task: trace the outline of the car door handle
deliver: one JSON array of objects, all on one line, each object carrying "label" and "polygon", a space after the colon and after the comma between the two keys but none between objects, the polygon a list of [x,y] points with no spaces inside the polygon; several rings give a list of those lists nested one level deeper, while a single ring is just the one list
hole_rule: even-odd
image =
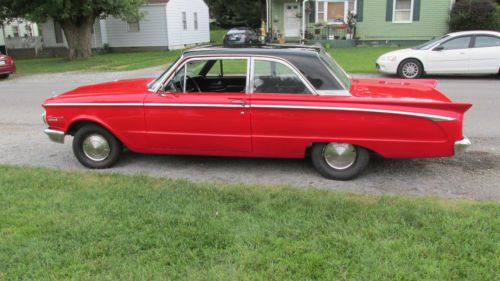
[{"label": "car door handle", "polygon": [[246,105],[246,101],[244,100],[231,100],[231,103],[234,104],[240,105],[244,107]]}]

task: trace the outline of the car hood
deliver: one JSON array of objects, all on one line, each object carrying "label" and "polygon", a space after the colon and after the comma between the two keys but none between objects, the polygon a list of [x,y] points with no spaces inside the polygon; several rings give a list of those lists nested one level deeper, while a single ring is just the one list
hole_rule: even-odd
[{"label": "car hood", "polygon": [[402,49],[389,52],[385,53],[379,57],[379,59],[385,56],[395,56],[399,59],[412,55],[412,56],[417,55],[423,52],[424,50],[415,49],[411,48],[404,48],[406,49]]},{"label": "car hood", "polygon": [[423,79],[410,80],[406,79],[352,79],[352,85],[350,91],[351,94],[355,97],[370,99],[388,99],[420,102],[424,101],[431,102],[451,102],[451,100],[435,88],[437,84],[437,80]]},{"label": "car hood", "polygon": [[147,91],[147,85],[155,78],[141,78],[137,79],[117,80],[115,81],[90,85],[82,86],[70,91],[57,96],[59,98],[72,98],[80,96],[84,97],[93,96],[116,95],[138,94],[143,93]]}]

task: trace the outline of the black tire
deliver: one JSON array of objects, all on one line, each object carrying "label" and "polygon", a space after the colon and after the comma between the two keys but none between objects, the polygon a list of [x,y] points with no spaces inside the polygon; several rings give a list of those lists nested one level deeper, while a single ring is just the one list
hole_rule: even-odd
[{"label": "black tire", "polygon": [[[424,72],[423,65],[418,60],[414,59],[407,59],[400,63],[399,67],[398,68],[398,75],[400,78],[407,79],[414,79],[422,77]],[[417,68],[415,72],[411,72],[411,76],[405,69],[407,67],[413,67]]]},{"label": "black tire", "polygon": [[342,180],[344,181],[353,179],[357,177],[364,171],[368,164],[370,160],[370,152],[366,149],[358,146],[354,146],[356,153],[356,158],[353,164],[347,168],[343,169],[337,169],[329,165],[325,159],[324,154],[325,149],[328,143],[317,143],[319,144],[314,144],[311,150],[311,157],[313,164],[319,173],[324,177],[329,179],[338,180]]},{"label": "black tire", "polygon": [[9,74],[2,74],[1,76],[0,74],[0,79],[6,79],[11,75]]},{"label": "black tire", "polygon": [[[80,163],[84,166],[91,169],[105,169],[113,166],[118,160],[123,149],[121,142],[107,130],[97,125],[86,125],[79,129],[74,136],[73,143],[73,151],[75,156]],[[102,160],[96,161],[92,159],[84,152],[83,145],[84,141],[91,135],[101,136],[106,140],[109,147],[109,153],[107,157]]]}]

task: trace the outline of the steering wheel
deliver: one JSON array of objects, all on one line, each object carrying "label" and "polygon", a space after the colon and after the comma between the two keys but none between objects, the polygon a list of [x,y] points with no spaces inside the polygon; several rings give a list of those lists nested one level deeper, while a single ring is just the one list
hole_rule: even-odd
[{"label": "steering wheel", "polygon": [[[198,92],[202,92],[201,89],[196,81],[197,80],[195,80],[191,77],[187,75],[186,74],[186,79],[191,82],[192,82],[192,83]],[[188,92],[187,90],[186,88],[186,92]],[[187,89],[187,86],[186,87]]]}]

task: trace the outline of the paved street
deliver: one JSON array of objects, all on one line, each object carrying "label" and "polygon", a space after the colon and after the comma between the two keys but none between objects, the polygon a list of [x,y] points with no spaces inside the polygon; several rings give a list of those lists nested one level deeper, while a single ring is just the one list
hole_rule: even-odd
[{"label": "paved street", "polygon": [[[115,168],[102,172],[114,172],[130,174],[141,174],[199,181],[211,181],[237,183],[281,184],[302,187],[314,187],[359,193],[380,194],[399,194],[423,196],[436,196],[446,198],[464,198],[500,201],[500,79],[493,77],[481,78],[439,78],[439,89],[456,101],[471,102],[475,105],[466,115],[465,132],[475,144],[466,155],[458,158],[401,160],[374,159],[364,175],[356,180],[348,182],[328,181],[318,175],[308,160],[252,159],[181,156],[156,156],[127,153]],[[41,118],[42,109],[39,104],[46,98],[81,85],[125,78],[154,76],[161,72],[160,68],[126,72],[102,73],[69,73],[26,76],[16,76],[0,82],[0,163],[40,166],[73,170],[85,170],[72,155],[70,137],[64,145],[51,143],[41,131],[44,127]]]}]

